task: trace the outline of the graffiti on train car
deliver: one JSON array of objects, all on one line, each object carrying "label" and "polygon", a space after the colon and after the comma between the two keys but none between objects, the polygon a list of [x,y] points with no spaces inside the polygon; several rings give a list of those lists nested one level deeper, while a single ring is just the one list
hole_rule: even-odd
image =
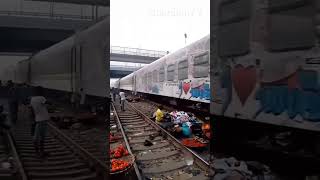
[{"label": "graffiti on train car", "polygon": [[159,88],[157,84],[156,84],[152,86],[152,93],[159,94]]},{"label": "graffiti on train car", "polygon": [[[228,116],[234,116],[237,114],[244,118],[254,119],[258,121],[267,121],[268,117],[274,117],[273,121],[281,123],[299,122],[320,122],[320,78],[318,70],[314,67],[316,62],[312,59],[312,66],[307,64],[311,64],[310,60],[303,64],[303,61],[296,61],[289,63],[279,63],[279,68],[275,70],[270,68],[270,64],[260,66],[260,64],[249,63],[227,64],[220,68],[218,73],[212,77],[217,80],[217,84],[212,87],[214,91],[217,91],[216,95],[222,100],[222,105],[215,103],[215,113]],[[276,63],[275,59],[272,63]]]},{"label": "graffiti on train car", "polygon": [[179,84],[179,98],[184,98],[189,99],[194,98],[204,100],[210,100],[210,85],[208,81],[209,80],[203,81],[194,81],[188,80],[190,81],[181,81]]},{"label": "graffiti on train car", "polygon": [[269,83],[265,85],[262,84],[262,88],[258,90],[256,98],[260,101],[261,107],[258,111],[255,116],[258,116],[261,112],[268,113],[273,113],[274,115],[278,115],[286,111],[290,119],[294,118],[298,115],[302,116],[305,119],[311,121],[320,121],[320,113],[319,109],[320,105],[320,95],[318,91],[320,87],[320,83],[318,81],[318,75],[316,71],[305,70],[301,70],[296,72],[291,76],[284,80],[286,82],[282,83],[277,82],[275,83]]},{"label": "graffiti on train car", "polygon": [[256,85],[257,78],[256,77],[256,68],[253,66],[244,67],[241,65],[236,65],[236,66],[232,71],[232,80],[234,88],[243,106],[246,102],[248,97],[250,96],[254,89]]},{"label": "graffiti on train car", "polygon": [[197,87],[191,88],[190,94],[191,92],[191,97],[196,98],[204,99],[206,100],[210,100],[210,87],[208,83],[203,83],[203,84]]},{"label": "graffiti on train car", "polygon": [[184,94],[188,94],[189,90],[190,92],[191,85],[191,81],[189,82],[181,82],[179,86],[179,88],[181,91],[181,93],[184,92]]}]

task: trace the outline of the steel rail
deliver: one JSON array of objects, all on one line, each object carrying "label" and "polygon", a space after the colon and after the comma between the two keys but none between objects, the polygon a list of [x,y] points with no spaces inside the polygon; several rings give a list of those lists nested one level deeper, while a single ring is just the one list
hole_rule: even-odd
[{"label": "steel rail", "polygon": [[163,132],[169,137],[170,137],[174,144],[179,147],[186,151],[194,156],[196,161],[195,161],[197,165],[203,169],[203,170],[209,174],[213,174],[214,169],[210,169],[210,164],[207,162],[193,151],[192,150],[188,148],[183,145],[181,145],[180,141],[177,139],[164,129],[153,121],[148,117],[140,111],[133,106],[127,102],[126,102],[131,108],[141,116],[143,117],[143,119],[151,123],[151,125],[157,129],[161,130]]},{"label": "steel rail", "polygon": [[[114,111],[113,111],[115,115],[116,119],[116,121],[120,129],[125,142],[125,144],[129,153],[132,155],[134,154],[132,152],[130,146],[125,133],[124,131],[121,123],[117,112],[115,107],[113,103],[111,102],[112,107]],[[142,178],[138,167],[135,161],[133,165],[134,166],[135,172],[137,176],[138,180],[142,180]]]},{"label": "steel rail", "polygon": [[10,149],[12,152],[14,159],[15,162],[17,166],[19,172],[20,178],[22,180],[28,180],[27,176],[25,172],[22,164],[18,154],[15,146],[14,141],[10,132],[6,130],[5,133],[9,142]]},{"label": "steel rail", "polygon": [[95,157],[89,152],[86,150],[60,130],[49,122],[48,125],[50,129],[51,130],[57,135],[60,140],[61,140],[68,146],[77,154],[84,159],[88,160],[90,167],[94,168],[95,169],[98,176],[98,179],[102,179],[105,180],[109,179],[108,169],[109,167],[104,163],[100,160]]}]

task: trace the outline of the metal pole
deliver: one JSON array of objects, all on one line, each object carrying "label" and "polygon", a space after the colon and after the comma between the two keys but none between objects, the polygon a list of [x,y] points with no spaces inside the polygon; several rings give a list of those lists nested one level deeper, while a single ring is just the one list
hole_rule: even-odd
[{"label": "metal pole", "polygon": [[96,21],[98,18],[98,6],[96,4],[95,8],[96,8],[95,14],[96,12]]},{"label": "metal pole", "polygon": [[92,20],[94,20],[94,5],[92,5]]},{"label": "metal pole", "polygon": [[22,8],[23,10],[23,4],[22,0],[20,0],[20,15],[22,15],[22,10],[23,12]]},{"label": "metal pole", "polygon": [[53,13],[54,7],[53,9],[54,3],[52,0],[50,3],[50,16],[53,17]]}]

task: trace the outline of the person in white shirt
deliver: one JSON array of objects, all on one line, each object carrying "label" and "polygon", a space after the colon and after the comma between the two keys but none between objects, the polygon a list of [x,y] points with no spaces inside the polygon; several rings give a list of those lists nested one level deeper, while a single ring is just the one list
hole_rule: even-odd
[{"label": "person in white shirt", "polygon": [[76,94],[73,92],[72,91],[70,101],[73,108],[77,106],[75,104],[76,102]]},{"label": "person in white shirt", "polygon": [[120,98],[120,100],[121,110],[124,111],[125,109],[124,110],[124,105],[126,97],[125,98],[125,93],[121,91],[119,94]]},{"label": "person in white shirt", "polygon": [[85,103],[86,97],[86,95],[84,91],[83,92],[83,88],[81,88],[80,91],[80,106],[83,107]]},{"label": "person in white shirt", "polygon": [[50,117],[46,106],[46,98],[42,96],[42,91],[43,91],[41,87],[39,87],[35,90],[37,90],[37,96],[35,96],[31,97],[30,104],[32,108],[34,115],[35,126],[33,140],[37,154],[40,154],[41,158],[45,155],[44,148],[44,142],[47,130],[47,123]]}]

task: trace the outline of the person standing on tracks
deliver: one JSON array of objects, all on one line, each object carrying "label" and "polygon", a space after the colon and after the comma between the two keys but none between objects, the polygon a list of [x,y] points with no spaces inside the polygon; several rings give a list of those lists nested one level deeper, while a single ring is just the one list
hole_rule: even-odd
[{"label": "person standing on tracks", "polygon": [[84,88],[80,88],[80,108],[84,108],[86,99],[86,94],[83,89]]},{"label": "person standing on tracks", "polygon": [[17,120],[19,102],[18,101],[19,97],[18,96],[18,89],[15,84],[14,85],[12,81],[9,81],[8,85],[9,91],[8,90],[9,100],[9,108],[10,112],[11,122],[15,124]]},{"label": "person standing on tracks", "polygon": [[122,112],[123,111],[125,111],[124,104],[126,99],[125,94],[125,93],[121,91],[119,94],[120,98],[120,103]]},{"label": "person standing on tracks", "polygon": [[77,96],[75,92],[71,92],[70,97],[70,101],[72,108],[75,108],[76,106],[76,102]]},{"label": "person standing on tracks", "polygon": [[50,117],[46,106],[47,101],[45,97],[43,95],[43,91],[42,87],[37,87],[36,92],[36,96],[31,97],[30,104],[32,108],[34,115],[35,119],[34,119],[36,124],[35,125],[33,140],[36,152],[40,157],[44,157],[46,153],[44,151],[44,142],[47,130],[47,123]]},{"label": "person standing on tracks", "polygon": [[5,111],[4,113],[4,109],[3,105],[0,105],[0,127],[4,129],[8,129],[7,130],[11,128],[11,127],[8,121],[7,120],[8,115]]},{"label": "person standing on tracks", "polygon": [[116,90],[113,88],[112,87],[112,92],[113,102],[116,102],[116,97],[117,93],[116,95]]}]

